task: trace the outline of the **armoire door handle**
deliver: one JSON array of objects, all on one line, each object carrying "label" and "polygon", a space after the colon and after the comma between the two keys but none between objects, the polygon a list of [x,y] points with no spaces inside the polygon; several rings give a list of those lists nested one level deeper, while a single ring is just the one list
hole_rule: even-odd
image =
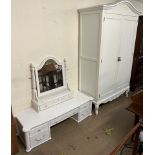
[{"label": "armoire door handle", "polygon": [[118,62],[121,61],[121,57],[118,57],[117,60]]}]

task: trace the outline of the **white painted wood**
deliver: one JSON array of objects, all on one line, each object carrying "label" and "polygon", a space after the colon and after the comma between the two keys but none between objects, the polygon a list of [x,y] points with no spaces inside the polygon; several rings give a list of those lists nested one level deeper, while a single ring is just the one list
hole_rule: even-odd
[{"label": "white painted wood", "polygon": [[[92,106],[92,102],[93,98],[85,95],[77,91],[74,92],[69,89],[66,78],[66,60],[64,60],[64,63],[60,63],[56,58],[51,57],[47,57],[47,58],[43,60],[39,66],[36,66],[31,64],[32,88],[32,108],[29,108],[21,112],[16,115],[17,121],[18,130],[18,134],[24,143],[26,147],[26,151],[29,152],[33,148],[51,139],[50,128],[52,126],[70,117],[72,117],[75,121],[79,122],[91,115]],[[54,64],[63,66],[62,67],[63,81],[63,86],[49,90],[45,92],[41,93],[39,83],[38,70],[40,70],[48,60],[49,63],[49,60],[53,62],[54,60]],[[75,116],[77,115],[78,117]]]},{"label": "white painted wood", "polygon": [[[90,14],[83,14],[83,15],[80,20],[80,24],[83,25],[81,31],[81,56],[91,58],[98,58],[99,40],[100,21],[100,12],[93,12],[93,15],[92,12],[90,16]],[[94,38],[93,40],[89,38]],[[92,26],[89,26],[90,25]]]},{"label": "white painted wood", "polygon": [[135,14],[142,15],[142,11],[135,7],[133,3],[131,3],[131,1],[126,0],[122,0],[114,3],[109,3],[101,5],[99,5],[91,7],[79,9],[79,12],[82,14],[87,12],[98,11],[106,10],[107,12],[110,11],[109,13],[120,14],[128,15],[132,15],[135,16]]},{"label": "white painted wood", "polygon": [[[72,98],[73,94],[73,93],[69,88],[67,83],[66,74],[66,62],[65,58],[63,63],[60,63],[56,58],[52,57],[48,57],[44,59],[39,66],[33,65],[32,64],[30,65],[32,81],[32,100],[31,100],[33,108],[38,112],[42,111],[43,110],[47,109],[55,105],[68,100]],[[40,92],[39,82],[38,71],[39,70],[43,67],[46,62],[48,61],[50,60],[54,61],[57,65],[61,65],[62,67],[63,85],[63,86],[50,90],[44,92]]]},{"label": "white painted wood", "polygon": [[[87,60],[82,60],[81,58],[81,64],[80,62],[81,67],[80,78],[81,83],[80,84],[80,89],[82,92],[86,92],[87,94],[92,96],[92,97],[96,98],[96,92],[97,88],[96,83],[95,83],[91,81],[96,81],[98,80],[97,77],[98,62],[91,61]],[[91,69],[91,73],[90,71]]]},{"label": "white painted wood", "polygon": [[80,122],[86,118],[87,117],[92,115],[92,104],[90,101],[84,104],[79,107],[79,112],[73,116],[72,117],[75,121]]},{"label": "white painted wood", "polygon": [[73,93],[73,98],[69,100],[60,103],[45,110],[39,112],[39,113],[32,108],[29,108],[21,112],[16,115],[17,120],[18,134],[24,143],[26,147],[26,151],[29,152],[33,148],[51,139],[50,131],[50,127],[66,119],[71,117],[78,122],[80,122],[87,117],[91,115],[92,107],[92,102],[93,98],[85,95],[78,91],[77,91]]},{"label": "white painted wood", "polygon": [[44,124],[38,126],[31,129],[30,134],[30,136],[33,136],[39,133],[45,131],[43,130],[48,130],[49,126],[48,123],[44,123]]},{"label": "white painted wood", "polygon": [[45,142],[50,139],[51,139],[50,134],[50,130],[42,130],[44,131],[37,133],[39,134],[36,134],[30,138],[31,147],[33,148]]},{"label": "white painted wood", "polygon": [[116,15],[117,16],[111,17],[110,15],[105,17],[103,17],[103,25],[101,43],[100,58],[102,61],[99,66],[100,71],[99,76],[99,86],[98,84],[99,90],[100,98],[104,98],[109,95],[109,93],[111,94],[115,92],[116,83],[117,65],[118,64],[117,59],[121,42],[121,19],[120,17]]},{"label": "white painted wood", "polygon": [[117,56],[121,57],[121,61],[118,63],[118,67],[119,69],[117,75],[117,87],[121,87],[128,86],[129,80],[130,82],[130,77],[131,73],[132,63],[134,51],[134,47],[136,34],[137,20],[131,20],[125,19],[121,22],[123,22],[123,25],[121,33],[122,33],[121,38],[121,45],[119,53],[119,55]]},{"label": "white painted wood", "polygon": [[[80,36],[81,36],[79,42],[80,53],[80,57],[81,63],[79,63],[79,67],[81,72],[79,72],[79,81],[81,81],[79,84],[79,88],[84,92],[85,92],[95,98],[96,98],[97,93],[96,92],[97,88],[96,84],[91,81],[96,81],[98,80],[97,76],[98,72],[98,62],[99,54],[100,36],[101,26],[100,22],[101,18],[101,12],[99,11],[95,11],[91,12],[84,12],[80,19],[80,29],[81,27]],[[91,73],[90,71],[91,69]]]},{"label": "white painted wood", "polygon": [[129,90],[129,83],[131,72],[132,63],[134,48],[137,26],[138,15],[142,13],[136,9],[131,2],[126,1],[122,1],[117,3],[103,5],[82,9],[79,10],[80,24],[79,23],[80,28],[79,37],[79,90],[85,93],[94,97],[95,113],[98,114],[99,104],[105,103],[114,99],[118,97],[125,92],[127,93]]}]

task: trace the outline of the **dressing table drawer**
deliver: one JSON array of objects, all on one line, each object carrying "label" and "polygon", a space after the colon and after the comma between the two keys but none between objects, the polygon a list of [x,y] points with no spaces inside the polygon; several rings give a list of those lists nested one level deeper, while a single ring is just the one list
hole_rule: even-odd
[{"label": "dressing table drawer", "polygon": [[30,136],[32,136],[36,134],[40,134],[39,133],[49,129],[48,123],[45,123],[41,125],[31,129],[30,134]]},{"label": "dressing table drawer", "polygon": [[40,132],[39,133],[34,135],[35,136],[30,137],[30,144],[32,148],[37,146],[41,144],[50,139],[51,139],[50,132],[50,130],[44,130]]},{"label": "dressing table drawer", "polygon": [[56,118],[50,121],[50,126],[52,126],[59,123],[60,122],[68,118],[69,118],[77,113],[78,113],[78,108],[77,108],[75,109],[74,109]]},{"label": "dressing table drawer", "polygon": [[91,105],[88,101],[87,103],[80,106],[80,111],[84,111],[84,110],[92,108],[91,107]]},{"label": "dressing table drawer", "polygon": [[38,106],[40,111],[50,108],[51,104],[52,103],[48,103]]},{"label": "dressing table drawer", "polygon": [[78,122],[80,122],[84,119],[92,114],[92,102],[88,102],[84,104],[79,107],[80,111],[79,109],[78,113],[71,117]]},{"label": "dressing table drawer", "polygon": [[66,114],[68,115],[66,116],[70,117],[76,114],[76,112],[77,114],[79,110],[78,109],[77,107],[76,109],[74,109]]},{"label": "dressing table drawer", "polygon": [[68,118],[68,116],[69,115],[66,114],[62,115],[50,121],[50,126],[52,126],[59,123],[64,120]]},{"label": "dressing table drawer", "polygon": [[60,116],[50,121],[50,126],[53,126],[57,124],[62,121],[62,118]]},{"label": "dressing table drawer", "polygon": [[88,108],[84,110],[79,113],[79,119],[80,121],[91,115],[91,110]]}]

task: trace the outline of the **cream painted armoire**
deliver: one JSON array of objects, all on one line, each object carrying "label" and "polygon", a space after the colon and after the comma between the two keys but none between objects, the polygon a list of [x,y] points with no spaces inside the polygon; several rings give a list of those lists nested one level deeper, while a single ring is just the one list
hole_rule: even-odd
[{"label": "cream painted armoire", "polygon": [[141,14],[133,5],[130,1],[123,1],[113,4],[101,5],[93,7],[81,9],[78,10],[79,14],[79,90],[93,97],[95,106],[95,113],[98,114],[99,104],[105,103],[114,99],[124,93],[128,94],[129,88],[129,83],[131,74],[131,70],[133,58],[134,48],[139,14]]}]

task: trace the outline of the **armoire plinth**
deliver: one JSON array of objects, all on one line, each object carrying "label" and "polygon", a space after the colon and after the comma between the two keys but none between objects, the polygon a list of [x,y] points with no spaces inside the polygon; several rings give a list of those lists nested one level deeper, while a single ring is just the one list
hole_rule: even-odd
[{"label": "armoire plinth", "polygon": [[81,9],[78,10],[79,14],[79,90],[93,97],[95,106],[95,113],[98,114],[99,105],[115,99],[125,92],[127,96],[128,95],[131,72],[134,50],[138,19],[138,16],[142,13],[137,10],[131,2],[127,1],[122,1],[114,4],[100,5],[98,6]]}]

